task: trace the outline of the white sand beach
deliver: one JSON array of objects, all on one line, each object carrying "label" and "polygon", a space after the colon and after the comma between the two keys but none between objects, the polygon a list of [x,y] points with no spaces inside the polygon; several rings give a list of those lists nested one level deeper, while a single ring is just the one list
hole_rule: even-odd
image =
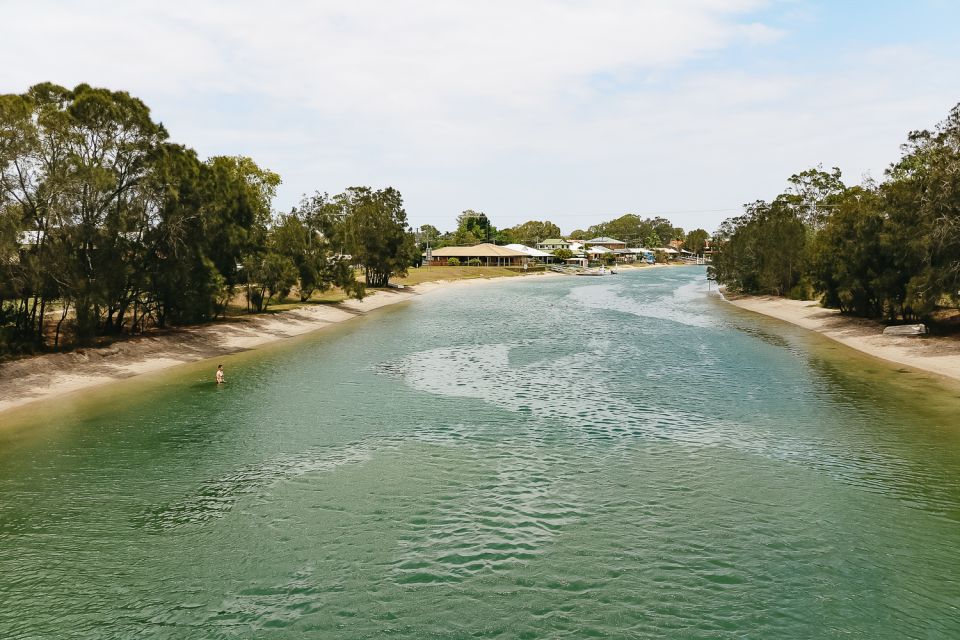
[{"label": "white sand beach", "polygon": [[883,325],[871,320],[840,315],[839,311],[825,308],[815,301],[800,301],[776,297],[754,296],[728,298],[730,303],[740,308],[785,321],[816,332],[861,352],[898,364],[940,375],[960,381],[960,339],[949,337],[903,337],[882,335]]}]

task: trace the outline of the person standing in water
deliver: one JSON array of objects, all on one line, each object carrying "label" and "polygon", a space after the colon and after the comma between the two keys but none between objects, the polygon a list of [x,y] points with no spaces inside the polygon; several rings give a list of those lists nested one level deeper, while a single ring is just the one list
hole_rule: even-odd
[{"label": "person standing in water", "polygon": [[216,384],[224,384],[224,377],[223,364],[219,364],[216,373]]}]

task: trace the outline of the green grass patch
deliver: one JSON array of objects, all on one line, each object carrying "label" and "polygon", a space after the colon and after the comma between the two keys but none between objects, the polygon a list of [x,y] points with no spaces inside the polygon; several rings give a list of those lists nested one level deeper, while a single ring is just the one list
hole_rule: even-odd
[{"label": "green grass patch", "polygon": [[446,281],[470,279],[502,277],[510,277],[523,275],[523,271],[518,271],[503,267],[449,266],[428,266],[409,269],[406,276],[399,278],[391,278],[391,283],[413,286],[421,283],[435,281]]}]

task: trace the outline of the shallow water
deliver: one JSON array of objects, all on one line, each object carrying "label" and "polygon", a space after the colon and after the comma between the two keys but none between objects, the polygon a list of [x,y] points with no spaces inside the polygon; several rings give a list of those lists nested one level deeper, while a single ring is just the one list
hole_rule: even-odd
[{"label": "shallow water", "polygon": [[224,360],[229,384],[214,388],[211,363],[189,366],[49,407],[33,426],[0,431],[0,638],[235,638],[400,637],[957,638],[960,631],[960,392],[925,375],[889,367],[803,331],[738,310],[707,295],[702,267],[629,272],[610,278],[529,279],[441,291],[336,330]]}]

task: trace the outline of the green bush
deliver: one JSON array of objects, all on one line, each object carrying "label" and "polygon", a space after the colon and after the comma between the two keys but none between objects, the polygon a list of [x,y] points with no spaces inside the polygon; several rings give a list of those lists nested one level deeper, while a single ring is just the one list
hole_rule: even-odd
[{"label": "green bush", "polygon": [[812,300],[816,297],[808,276],[802,276],[797,284],[788,291],[786,297],[795,300]]},{"label": "green bush", "polygon": [[467,265],[470,266],[481,266],[482,262],[477,258],[473,258],[473,259],[468,260]]},{"label": "green bush", "polygon": [[447,266],[460,266],[461,263],[459,259],[455,257],[451,257],[447,259]]}]

